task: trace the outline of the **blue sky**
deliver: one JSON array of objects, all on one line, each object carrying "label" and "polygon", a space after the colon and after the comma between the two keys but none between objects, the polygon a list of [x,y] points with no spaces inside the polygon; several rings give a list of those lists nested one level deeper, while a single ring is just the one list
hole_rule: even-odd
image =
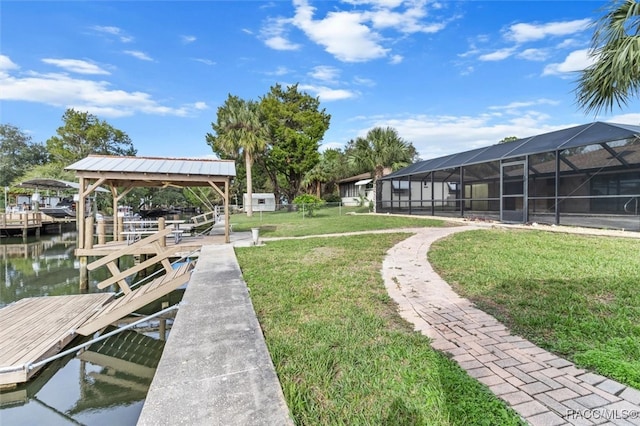
[{"label": "blue sky", "polygon": [[602,116],[586,115],[575,104],[576,72],[589,64],[587,53],[592,32],[588,24],[601,16],[605,1],[412,1],[390,0],[309,1],[65,1],[5,1],[0,3],[0,123],[14,125],[31,135],[34,142],[45,142],[61,124],[66,107],[89,112],[129,134],[140,156],[203,157],[213,154],[204,139],[218,108],[230,94],[257,101],[275,84],[300,84],[298,89],[320,99],[321,105],[333,117],[321,147],[340,147],[375,126],[392,126],[417,148],[422,160],[495,143],[507,136],[524,137],[597,120],[633,124],[640,124],[640,100]]}]

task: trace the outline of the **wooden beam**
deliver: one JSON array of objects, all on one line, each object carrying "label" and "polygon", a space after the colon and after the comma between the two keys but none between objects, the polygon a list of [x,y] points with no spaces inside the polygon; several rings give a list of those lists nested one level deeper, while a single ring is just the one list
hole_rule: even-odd
[{"label": "wooden beam", "polygon": [[92,184],[84,191],[82,195],[86,197],[87,196],[89,195],[99,187],[105,180],[104,178],[101,178],[96,181],[96,182]]}]

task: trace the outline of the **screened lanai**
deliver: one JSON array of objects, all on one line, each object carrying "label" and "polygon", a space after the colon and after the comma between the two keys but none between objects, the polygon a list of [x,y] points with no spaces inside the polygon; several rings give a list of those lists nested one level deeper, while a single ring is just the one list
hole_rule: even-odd
[{"label": "screened lanai", "polygon": [[418,162],[382,178],[381,195],[377,202],[377,211],[494,220],[515,223],[537,223],[640,230],[640,126],[597,122]]}]

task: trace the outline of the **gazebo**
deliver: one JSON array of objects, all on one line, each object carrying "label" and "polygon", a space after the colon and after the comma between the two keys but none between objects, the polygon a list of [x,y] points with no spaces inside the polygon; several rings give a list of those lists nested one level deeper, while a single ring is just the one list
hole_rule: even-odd
[{"label": "gazebo", "polygon": [[[225,235],[225,242],[230,243],[229,228],[229,187],[236,175],[235,164],[232,160],[223,160],[172,158],[134,157],[98,155],[91,155],[66,167],[66,170],[74,170],[79,180],[79,199],[77,205],[77,212],[78,248],[82,249],[85,239],[85,221],[81,220],[85,215],[86,204],[85,200],[100,187],[108,188],[112,194],[114,215],[118,210],[118,202],[133,189],[139,187],[211,187],[224,199]],[[117,224],[114,220],[114,235],[118,234]]]}]

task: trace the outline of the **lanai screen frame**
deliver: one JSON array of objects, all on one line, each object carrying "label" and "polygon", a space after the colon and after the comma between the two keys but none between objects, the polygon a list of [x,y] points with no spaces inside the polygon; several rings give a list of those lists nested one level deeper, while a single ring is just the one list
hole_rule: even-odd
[{"label": "lanai screen frame", "polygon": [[[78,250],[83,249],[85,240],[85,221],[79,219],[85,217],[85,199],[100,186],[105,186],[110,189],[113,199],[114,216],[117,211],[118,203],[122,198],[133,189],[139,187],[211,187],[223,198],[225,217],[225,242],[230,243],[229,211],[230,185],[236,175],[235,164],[234,160],[219,160],[148,157],[135,157],[100,155],[91,155],[66,167],[65,170],[74,170],[79,180],[79,200],[77,204],[77,212]],[[118,234],[117,221],[114,221],[114,239]]]},{"label": "lanai screen frame", "polygon": [[[383,194],[376,211],[443,216],[450,216],[509,221],[502,218],[500,206],[505,202],[501,190],[503,183],[500,171],[503,164],[522,160],[526,172],[523,199],[523,222],[531,222],[604,227],[609,226],[640,230],[640,137],[640,126],[596,122],[515,141],[486,147],[416,163],[383,178]],[[614,194],[595,195],[591,193],[594,177],[605,182],[600,185],[605,188],[607,176],[611,179],[618,175],[618,185],[627,184],[626,190]],[[616,204],[619,211],[623,204],[632,203],[627,211],[594,212],[592,207],[599,203],[603,206]],[[565,188],[572,179],[582,192],[568,193]],[[473,194],[474,184],[485,189],[486,194]],[[397,190],[399,180],[412,190]],[[633,176],[623,183],[622,176]],[[629,193],[629,182],[633,183],[633,190]],[[575,207],[582,203],[582,210]],[[485,209],[477,209],[484,204]],[[629,216],[637,217],[630,221]]]}]

